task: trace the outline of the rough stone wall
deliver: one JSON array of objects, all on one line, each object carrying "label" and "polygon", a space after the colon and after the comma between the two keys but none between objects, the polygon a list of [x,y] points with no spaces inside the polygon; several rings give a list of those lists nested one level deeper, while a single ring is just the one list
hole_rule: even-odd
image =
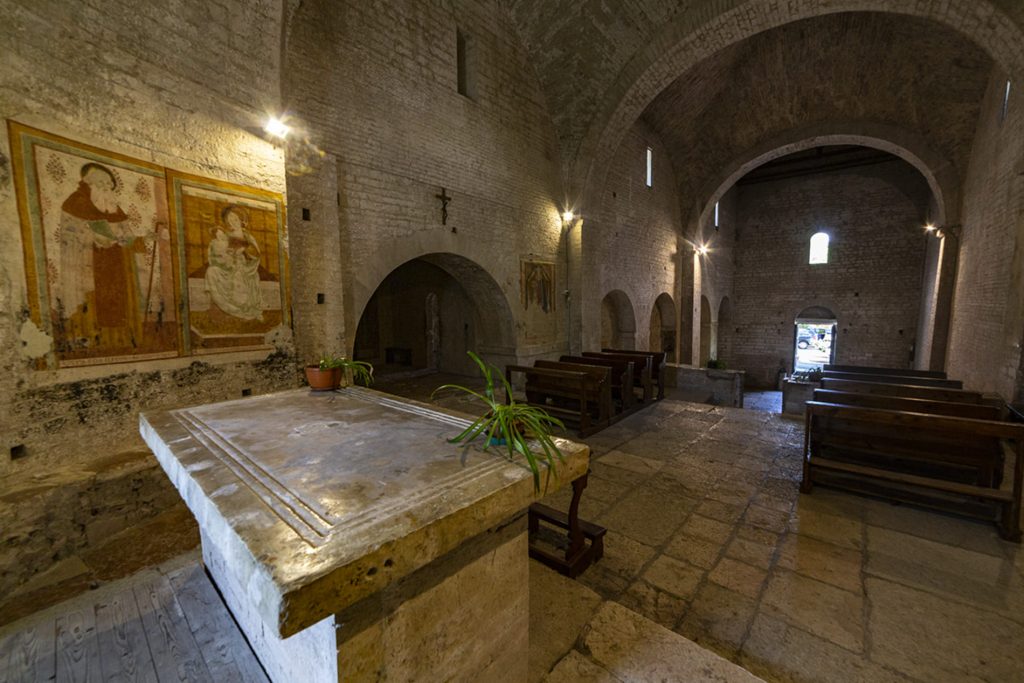
[{"label": "rough stone wall", "polygon": [[[792,371],[794,320],[805,307],[820,306],[830,309],[838,318],[836,362],[850,364],[910,367],[910,351],[916,333],[925,253],[924,213],[929,193],[923,178],[910,165],[895,161],[870,167],[739,186],[733,312],[732,366],[747,372],[747,386],[774,386],[780,361]],[[808,265],[809,238],[821,229],[830,234],[829,261],[824,265]]]},{"label": "rough stone wall", "polygon": [[1020,253],[1024,230],[1024,108],[1020,101],[1019,83],[1014,83],[1007,119],[1002,121],[1002,108],[1007,76],[997,69],[992,74],[983,105],[964,189],[963,218],[947,365],[949,376],[964,380],[966,388],[996,392],[1011,400],[1020,392],[1021,335],[1024,330],[1022,293],[1024,286],[1024,257]]},{"label": "rough stone wall", "polygon": [[[345,329],[350,347],[363,309],[386,275],[405,262],[432,253],[455,253],[477,264],[496,282],[514,317],[516,337],[510,348],[477,349],[494,360],[518,357],[524,360],[560,352],[565,346],[565,310],[561,293],[566,287],[561,214],[564,202],[558,177],[557,143],[536,79],[506,13],[496,2],[412,3],[403,2],[343,3],[310,1],[299,7],[290,25],[286,62],[286,98],[296,115],[310,130],[315,144],[337,158],[338,223],[321,222],[320,230],[339,230]],[[520,261],[524,258],[557,262],[555,311],[544,313],[525,309],[520,299]],[[456,31],[468,36],[470,69],[476,83],[473,98],[457,93]],[[451,198],[447,224],[442,224],[441,203],[436,197],[443,187]]]},{"label": "rough stone wall", "polygon": [[[160,4],[126,0],[109,3],[3,0],[0,28],[0,116],[106,149],[185,172],[280,192],[285,191],[283,152],[245,129],[260,125],[265,113],[279,108],[280,5],[278,0],[174,0]],[[0,437],[0,474],[33,473],[95,459],[114,451],[140,447],[136,415],[141,409],[238,397],[244,388],[256,393],[295,385],[290,340],[274,353],[233,354],[48,371],[36,371],[21,338],[28,311],[21,236],[10,164],[10,147],[5,126],[0,129]],[[11,460],[9,450],[22,445],[27,457]]]},{"label": "rough stone wall", "polygon": [[[600,341],[600,307],[603,297],[613,290],[622,290],[629,299],[636,321],[635,349],[648,349],[650,321],[657,296],[665,292],[671,296],[678,315],[680,258],[689,259],[693,250],[681,247],[679,205],[672,165],[657,135],[642,122],[637,122],[622,142],[606,176],[597,207],[583,207],[584,271],[584,313],[582,334],[584,350],[596,349]],[[646,150],[649,146],[653,151],[653,181],[650,189],[646,185]]]}]

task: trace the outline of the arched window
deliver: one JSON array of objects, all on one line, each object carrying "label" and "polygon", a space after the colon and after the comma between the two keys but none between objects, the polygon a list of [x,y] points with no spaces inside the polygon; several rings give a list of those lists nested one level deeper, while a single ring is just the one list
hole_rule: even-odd
[{"label": "arched window", "polygon": [[819,232],[811,237],[810,243],[809,264],[828,264],[829,235],[823,232]]}]

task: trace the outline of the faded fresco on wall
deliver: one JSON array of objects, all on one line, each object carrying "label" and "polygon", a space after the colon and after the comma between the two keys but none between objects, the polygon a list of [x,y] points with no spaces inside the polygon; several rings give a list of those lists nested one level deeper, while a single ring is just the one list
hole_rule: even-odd
[{"label": "faded fresco on wall", "polygon": [[21,221],[30,312],[36,327],[53,339],[52,350],[39,365],[52,368],[125,362],[222,351],[270,348],[266,335],[289,324],[284,208],[282,195],[184,174],[24,126],[9,121],[13,168]]},{"label": "faded fresco on wall", "polygon": [[523,259],[521,263],[521,293],[522,303],[525,309],[537,308],[546,313],[554,311],[555,307],[555,266],[553,262],[527,260]]},{"label": "faded fresco on wall", "polygon": [[72,366],[177,356],[179,345],[174,290],[173,238],[169,227],[165,169],[12,123],[9,127],[22,227],[32,318],[54,340],[49,365]]},{"label": "faded fresco on wall", "polygon": [[281,195],[172,172],[168,175],[172,185],[178,231],[183,245],[183,290],[187,292],[188,330],[187,339],[191,353],[206,353],[268,347],[265,336],[279,326],[289,324],[288,316],[282,199]]}]

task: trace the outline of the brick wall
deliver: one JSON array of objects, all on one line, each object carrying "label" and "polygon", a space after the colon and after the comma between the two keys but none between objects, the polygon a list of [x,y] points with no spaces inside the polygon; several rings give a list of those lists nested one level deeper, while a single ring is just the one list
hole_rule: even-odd
[{"label": "brick wall", "polygon": [[[917,171],[900,160],[854,170],[738,186],[732,333],[730,367],[745,370],[749,386],[774,386],[780,361],[792,371],[794,320],[803,309],[818,305],[829,309],[838,317],[837,363],[910,367],[910,350],[915,341],[925,253],[924,212],[929,195],[926,183]],[[829,263],[824,265],[808,265],[810,237],[821,229],[830,234]]]},{"label": "brick wall", "polygon": [[[172,0],[161,4],[128,0],[67,2],[59,0],[5,0],[0,28],[0,119],[11,119],[80,141],[182,171],[279,192],[285,189],[283,152],[245,129],[259,125],[266,112],[279,108],[280,0]],[[0,133],[0,474],[31,473],[100,458],[113,450],[140,448],[136,416],[140,409],[237,397],[245,387],[258,393],[296,384],[290,340],[281,340],[279,351],[178,359],[40,372],[22,350],[28,308],[20,228],[14,194],[6,125]],[[8,449],[23,444],[28,457],[11,461]]]},{"label": "brick wall", "polygon": [[[603,298],[612,290],[621,290],[628,298],[636,320],[635,348],[647,350],[651,316],[659,294],[669,293],[678,312],[679,272],[680,258],[690,259],[692,248],[681,254],[679,204],[672,165],[657,135],[642,122],[638,122],[625,136],[607,172],[601,191],[593,197],[598,205],[582,207],[584,218],[583,228],[585,277],[582,292],[584,299],[583,337],[585,350],[595,349],[600,343],[601,324],[598,315]],[[646,150],[649,146],[653,151],[653,183],[649,189],[646,185]]]},{"label": "brick wall", "polygon": [[1020,391],[1021,334],[1024,330],[1021,294],[1024,290],[1024,260],[1019,252],[1024,230],[1024,107],[1020,102],[1019,84],[1015,83],[1006,120],[1002,120],[1002,106],[1007,76],[996,69],[992,75],[984,101],[963,193],[962,230],[946,371],[972,389],[997,392],[1007,399],[1013,399]]},{"label": "brick wall", "polygon": [[[430,253],[455,253],[477,265],[495,284],[515,320],[508,321],[516,335],[511,347],[490,348],[491,359],[517,353],[523,359],[560,352],[564,348],[565,310],[561,293],[565,288],[565,255],[561,245],[563,197],[558,172],[557,144],[536,79],[504,10],[497,2],[413,3],[393,1],[342,3],[304,2],[292,20],[286,54],[286,98],[297,115],[313,132],[315,144],[337,158],[338,217],[313,215],[312,232],[339,232],[345,336],[350,349],[362,310],[385,277],[403,263]],[[547,313],[521,305],[520,264],[522,259],[556,261],[555,310]],[[468,35],[476,88],[472,99],[456,92],[456,30]],[[443,186],[451,197],[447,224],[442,224],[438,194]]]}]

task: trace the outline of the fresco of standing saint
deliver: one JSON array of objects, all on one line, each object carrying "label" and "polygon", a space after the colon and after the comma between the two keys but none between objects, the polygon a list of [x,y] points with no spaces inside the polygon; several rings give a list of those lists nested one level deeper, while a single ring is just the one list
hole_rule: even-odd
[{"label": "fresco of standing saint", "polygon": [[178,355],[178,327],[174,297],[174,273],[164,170],[12,123],[10,127],[15,154],[15,169],[26,248],[26,267],[34,321],[54,339],[50,362],[59,367],[130,361]]}]

